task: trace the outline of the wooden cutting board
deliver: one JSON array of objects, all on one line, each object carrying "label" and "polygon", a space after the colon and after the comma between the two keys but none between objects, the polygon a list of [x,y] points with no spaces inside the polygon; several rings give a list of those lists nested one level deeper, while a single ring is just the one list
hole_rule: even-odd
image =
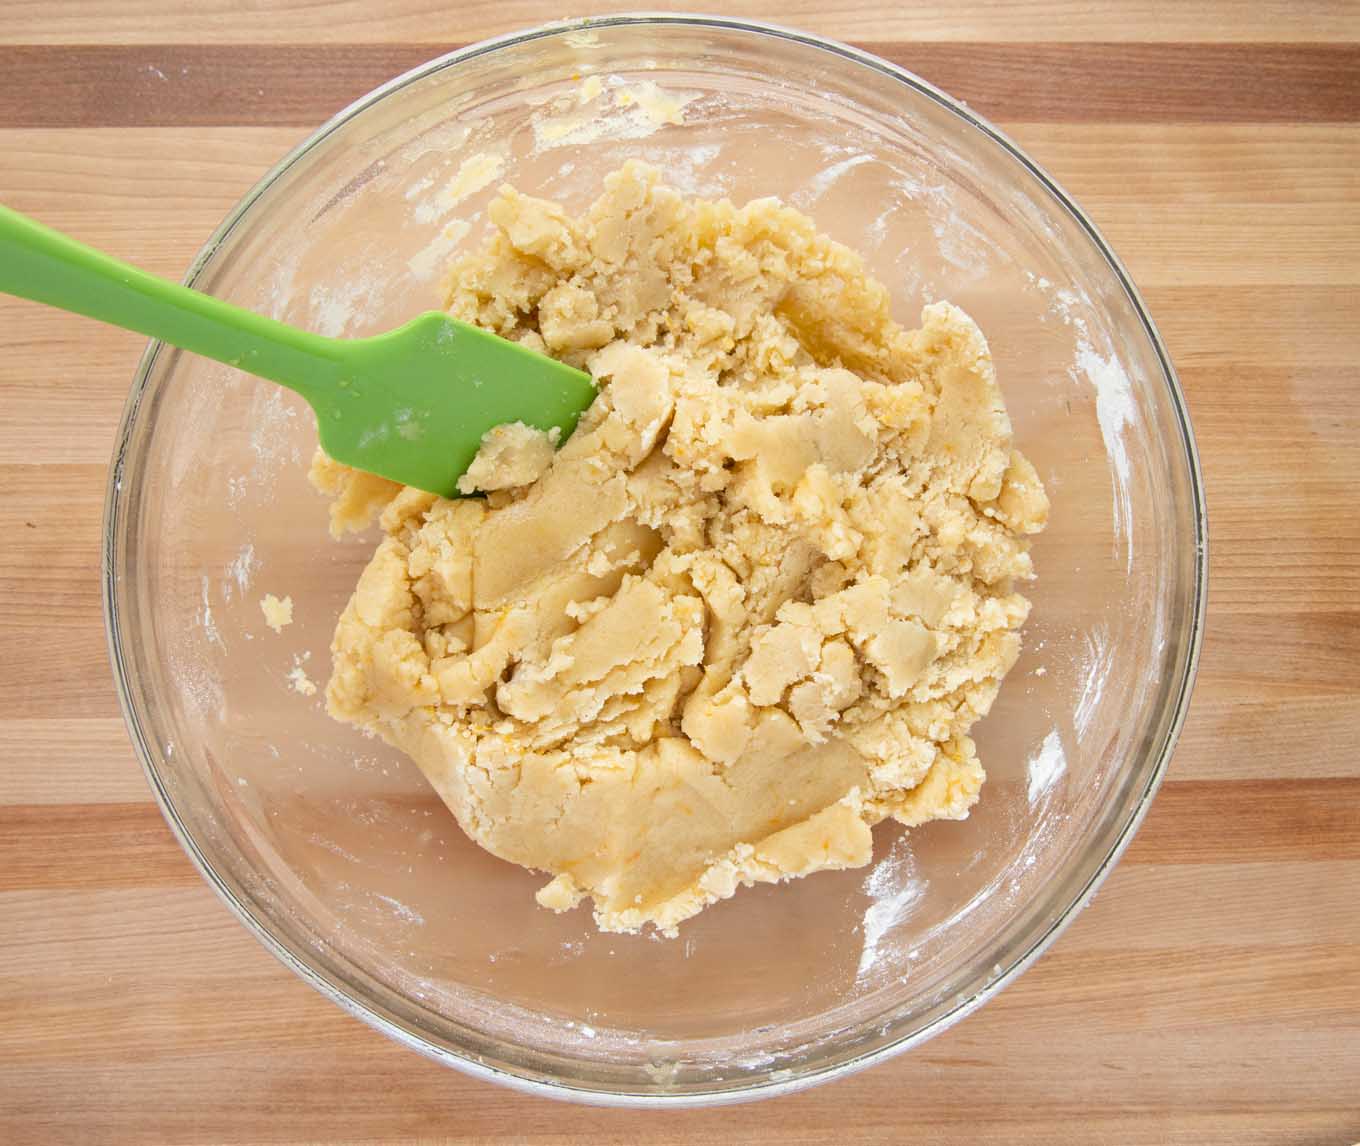
[{"label": "wooden cutting board", "polygon": [[[1360,227],[1360,6],[1353,2],[1135,0],[1106,7],[1079,0],[959,0],[946,4],[791,0],[720,7],[857,42],[919,72],[1010,130],[1094,215],[1141,285],[1182,374],[1202,452],[1210,508],[1213,565],[1208,633],[1194,705],[1169,777],[1139,837],[1096,901],[1033,969],[983,1010],[919,1050],[850,1079],[786,1099],[724,1110],[661,1114],[599,1111],[532,1099],[462,1077],[404,1051],[321,999],[271,958],[217,902],[176,846],[150,798],[121,726],[104,651],[97,570],[105,462],[142,340],[0,297],[0,1142],[172,1141],[202,1143],[463,1140],[546,1143],[912,1142],[1347,1143],[1360,1139]],[[175,278],[238,196],[311,127],[378,82],[453,45],[563,15],[543,0],[151,3],[147,0],[0,0],[0,200]]]}]

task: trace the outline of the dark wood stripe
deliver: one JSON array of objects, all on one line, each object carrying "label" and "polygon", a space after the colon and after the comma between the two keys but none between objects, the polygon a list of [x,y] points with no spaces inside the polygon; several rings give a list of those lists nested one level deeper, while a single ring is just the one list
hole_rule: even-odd
[{"label": "dark wood stripe", "polygon": [[0,127],[267,126],[276,125],[310,127],[323,121],[351,101],[398,74],[451,49],[456,45],[363,44],[299,44],[291,45],[164,45],[0,46]]},{"label": "dark wood stripe", "polygon": [[[1360,779],[1282,780],[1228,782],[1168,781],[1124,860],[1131,865],[1360,860]],[[16,805],[0,808],[0,891],[47,889],[104,889],[191,884],[198,878],[153,803]]]},{"label": "dark wood stripe", "polygon": [[[1014,121],[1227,122],[1315,122],[1360,120],[1360,45],[1294,44],[1116,44],[894,43],[864,45],[894,62],[911,69],[993,119]],[[282,125],[303,127],[316,124],[376,85],[455,46],[432,44],[150,45],[0,46],[0,127]]]},{"label": "dark wood stripe", "polygon": [[1033,44],[880,44],[869,48],[914,71],[993,120],[1041,122],[1326,122],[1360,120],[1360,45],[1305,44],[1149,43]]},{"label": "dark wood stripe", "polygon": [[[1317,780],[1280,779],[1230,782],[1169,780],[1161,790],[1125,859],[1132,864],[1169,864],[1360,860],[1360,778],[1338,778]],[[1298,766],[1281,759],[1281,773]]]},{"label": "dark wood stripe", "polygon": [[155,886],[192,885],[200,877],[175,840],[155,804],[37,805],[0,806],[0,891],[31,890],[89,890]]}]

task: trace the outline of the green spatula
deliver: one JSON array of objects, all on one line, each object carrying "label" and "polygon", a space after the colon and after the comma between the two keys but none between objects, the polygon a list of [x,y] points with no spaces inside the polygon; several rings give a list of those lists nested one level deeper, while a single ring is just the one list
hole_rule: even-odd
[{"label": "green spatula", "polygon": [[516,420],[546,431],[557,427],[565,440],[596,394],[589,375],[439,312],[428,312],[393,331],[366,338],[334,339],[299,330],[149,274],[96,251],[0,205],[0,290],[127,328],[284,385],[301,395],[314,408],[322,447],[336,460],[447,497],[457,496],[456,484],[475,456],[485,431]]}]

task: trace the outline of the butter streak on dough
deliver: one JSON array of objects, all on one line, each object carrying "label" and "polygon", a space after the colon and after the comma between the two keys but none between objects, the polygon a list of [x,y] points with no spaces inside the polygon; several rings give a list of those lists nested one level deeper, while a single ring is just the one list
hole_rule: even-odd
[{"label": "butter streak on dough", "polygon": [[[413,756],[470,837],[504,859],[552,874],[539,902],[559,910],[591,897],[599,927],[613,932],[674,926],[742,886],[868,863],[872,825],[890,816],[907,825],[966,816],[985,777],[967,730],[989,707],[1018,653],[1028,602],[1013,585],[1033,575],[1025,537],[1043,528],[1049,504],[1032,465],[1016,451],[984,336],[963,312],[944,302],[924,309],[921,329],[907,332],[890,320],[887,294],[854,253],[818,234],[809,219],[769,198],[745,205],[682,199],[645,166],[632,163],[606,179],[603,195],[581,218],[505,187],[489,209],[496,232],[486,248],[452,267],[448,303],[451,313],[588,369],[601,385],[599,398],[535,482],[455,502],[407,488],[390,497],[380,515],[384,536],[339,622],[327,699],[333,716],[372,731]],[[359,525],[379,499],[371,485],[323,458],[316,476],[345,509],[333,524]],[[477,473],[495,474],[486,448]]]}]

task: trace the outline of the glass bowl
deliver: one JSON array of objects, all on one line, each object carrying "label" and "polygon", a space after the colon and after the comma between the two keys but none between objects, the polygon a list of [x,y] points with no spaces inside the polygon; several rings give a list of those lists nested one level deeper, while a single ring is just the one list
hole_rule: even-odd
[{"label": "glass bowl", "polygon": [[[775,194],[812,214],[822,229],[864,254],[910,326],[926,301],[949,298],[971,312],[988,336],[1019,444],[1036,464],[1052,497],[1051,523],[1033,548],[1038,571],[1024,653],[976,736],[989,779],[970,819],[903,832],[880,826],[873,866],[742,891],[683,926],[679,939],[597,934],[585,909],[556,916],[533,902],[542,878],[491,857],[466,840],[410,761],[326,716],[320,696],[297,691],[328,676],[328,639],[374,539],[329,540],[325,505],[304,477],[315,436],[310,411],[281,388],[158,344],[147,349],[129,399],[112,469],[105,522],[104,582],[111,653],[128,727],[168,821],[203,875],[266,946],[326,996],[404,1044],[471,1073],[544,1093],[615,1104],[703,1104],[793,1090],[861,1067],[940,1032],[996,992],[1051,942],[1108,872],[1148,807],[1185,712],[1204,617],[1205,519],[1194,443],[1173,369],[1134,287],[1094,227],[1045,174],[998,131],[928,84],[870,55],[784,29],[719,19],[645,15],[547,27],[452,53],[393,81],[341,113],[286,158],[245,198],[204,248],[187,280],[199,289],[332,336],[377,332],[439,302],[438,276],[453,252],[482,240],[485,205],[501,180],[580,208],[624,159],[644,158],[684,192],[742,200]],[[296,621],[277,636],[263,625],[262,594],[291,595]]]}]

